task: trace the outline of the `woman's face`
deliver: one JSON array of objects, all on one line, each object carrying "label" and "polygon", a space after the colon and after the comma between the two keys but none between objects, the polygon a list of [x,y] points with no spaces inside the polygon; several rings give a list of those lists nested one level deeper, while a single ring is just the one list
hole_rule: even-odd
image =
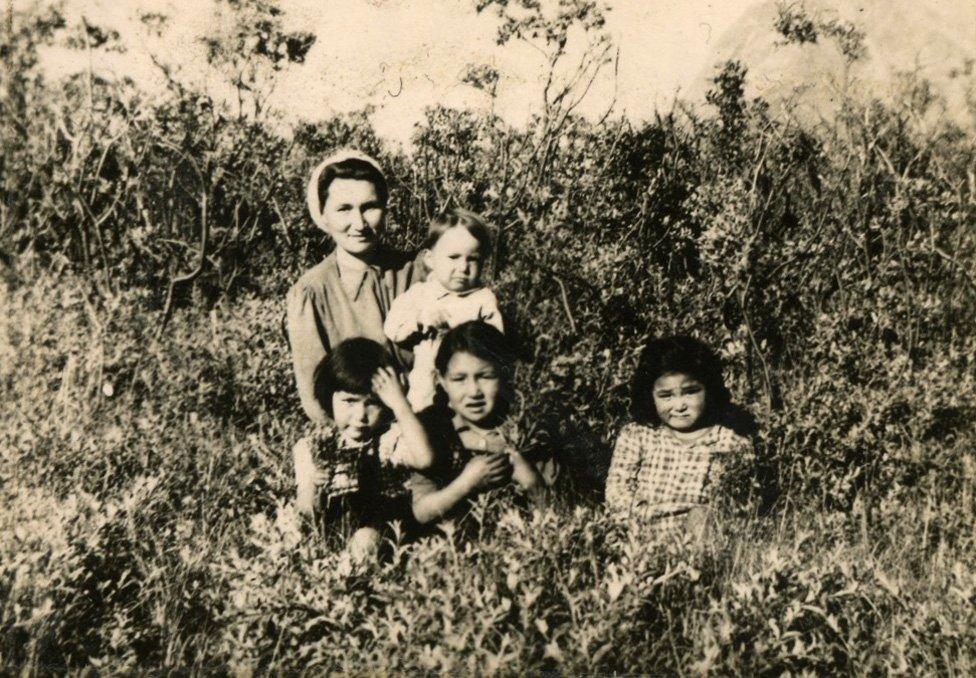
[{"label": "woman's face", "polygon": [[439,375],[439,381],[447,396],[450,408],[468,422],[476,425],[489,419],[500,402],[502,387],[502,376],[495,364],[466,352],[458,352],[453,355],[448,363],[444,374]]},{"label": "woman's face", "polygon": [[706,405],[706,388],[700,381],[689,375],[682,373],[666,373],[654,381],[652,393],[654,405],[661,422],[673,430],[686,433],[694,431],[702,426]]},{"label": "woman's face", "polygon": [[358,257],[368,254],[378,244],[382,231],[387,206],[378,197],[375,185],[369,180],[336,178],[329,184],[322,214],[324,229],[335,241],[337,246],[348,253]]}]

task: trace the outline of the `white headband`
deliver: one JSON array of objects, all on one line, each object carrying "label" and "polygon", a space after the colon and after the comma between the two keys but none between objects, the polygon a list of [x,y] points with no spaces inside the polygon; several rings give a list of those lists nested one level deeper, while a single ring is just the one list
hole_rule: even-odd
[{"label": "white headband", "polygon": [[336,151],[319,163],[311,173],[306,193],[307,205],[313,220],[320,228],[325,228],[322,219],[322,212],[323,206],[320,202],[319,193],[319,183],[322,172],[329,166],[353,159],[359,160],[367,163],[374,167],[380,175],[385,176],[383,171],[378,161],[372,157],[355,149],[345,148]]}]

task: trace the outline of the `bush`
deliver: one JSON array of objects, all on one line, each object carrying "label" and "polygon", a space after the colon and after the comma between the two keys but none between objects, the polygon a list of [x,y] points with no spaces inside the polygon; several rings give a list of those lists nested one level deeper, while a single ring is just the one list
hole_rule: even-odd
[{"label": "bush", "polygon": [[[900,108],[850,99],[835,122],[814,127],[771,115],[766,104],[743,97],[744,66],[731,63],[718,73],[706,110],[676,112],[639,125],[612,120],[594,124],[554,109],[519,131],[488,115],[433,107],[407,151],[387,148],[370,128],[366,112],[297,128],[289,139],[256,99],[235,111],[173,80],[167,96],[148,100],[133,83],[87,78],[49,84],[37,70],[37,50],[70,30],[58,13],[12,15],[1,45],[10,65],[0,88],[4,251],[0,331],[0,470],[6,526],[0,532],[0,660],[7,671],[94,667],[114,671],[254,669],[624,672],[970,672],[973,667],[973,410],[976,340],[973,144],[963,129],[917,126],[926,98],[910,96]],[[379,157],[393,179],[389,238],[398,247],[416,246],[432,212],[450,203],[479,209],[498,226],[490,277],[525,356],[517,375],[520,417],[560,451],[578,493],[546,512],[531,516],[489,505],[481,541],[441,538],[402,547],[392,562],[360,570],[311,539],[291,517],[287,450],[306,426],[294,395],[282,325],[284,289],[330,247],[304,214],[306,174],[328,149],[356,145]],[[625,533],[579,495],[600,491],[612,440],[626,414],[629,375],[648,335],[692,332],[720,350],[734,396],[759,423],[755,467],[740,469],[736,494],[765,500],[730,513],[708,544]],[[304,41],[287,42],[271,5],[253,1],[240,24],[266,19],[271,40],[237,47],[300,57]],[[250,64],[216,48],[221,70]]]}]

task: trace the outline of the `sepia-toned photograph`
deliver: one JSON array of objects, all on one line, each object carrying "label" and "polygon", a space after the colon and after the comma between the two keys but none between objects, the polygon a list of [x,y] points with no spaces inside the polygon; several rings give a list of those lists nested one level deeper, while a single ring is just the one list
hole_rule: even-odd
[{"label": "sepia-toned photograph", "polygon": [[976,675],[976,3],[966,0],[5,0],[0,18],[0,667],[3,675],[551,675],[555,676]]}]

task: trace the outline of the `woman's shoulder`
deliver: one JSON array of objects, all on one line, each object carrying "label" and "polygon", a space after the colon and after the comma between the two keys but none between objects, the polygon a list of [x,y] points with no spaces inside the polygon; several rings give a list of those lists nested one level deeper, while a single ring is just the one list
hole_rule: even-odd
[{"label": "woman's shoulder", "polygon": [[332,252],[316,265],[306,270],[290,288],[288,294],[289,299],[297,297],[301,297],[311,294],[313,295],[322,293],[328,281],[330,267],[334,267],[335,263],[335,253]]}]

